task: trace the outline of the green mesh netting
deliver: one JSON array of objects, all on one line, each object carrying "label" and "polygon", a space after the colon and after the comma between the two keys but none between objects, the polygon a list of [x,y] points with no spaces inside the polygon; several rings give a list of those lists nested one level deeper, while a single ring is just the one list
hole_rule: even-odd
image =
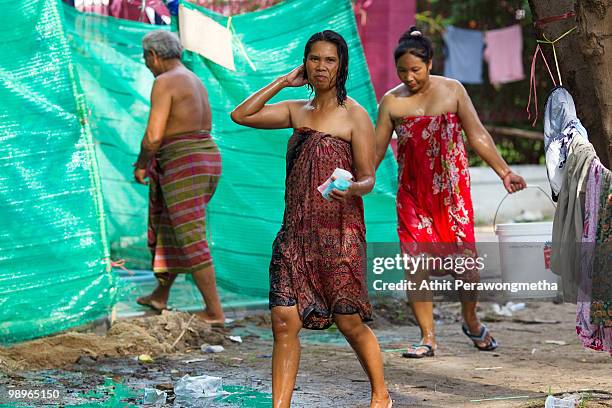
[{"label": "green mesh netting", "polygon": [[[223,176],[208,210],[209,237],[220,287],[245,295],[266,297],[268,292],[268,265],[271,253],[271,244],[282,219],[284,204],[285,153],[290,130],[255,130],[233,124],[228,113],[247,96],[280,75],[287,73],[301,62],[305,42],[312,33],[331,27],[346,38],[350,52],[348,91],[375,118],[376,102],[349,0],[334,2],[314,2],[307,0],[288,0],[272,8],[233,17],[231,25],[235,33],[234,52],[237,70],[232,72],[190,52],[184,52],[184,63],[202,79],[208,89],[213,115],[213,135],[221,150],[223,161]],[[100,166],[112,253],[114,257],[126,259],[132,267],[149,268],[149,255],[146,245],[147,188],[133,183],[131,165],[135,160],[146,124],[149,96],[153,78],[143,63],[140,41],[146,33],[158,27],[100,16],[81,14],[66,6],[67,30],[76,64],[91,110],[91,120]],[[375,191],[364,200],[369,241],[392,241],[396,238],[394,201],[396,165],[391,152],[379,170]],[[305,88],[282,91],[275,99],[304,98],[311,96]],[[226,26],[227,18],[197,6],[184,3],[188,7],[196,9]]]},{"label": "green mesh netting", "polygon": [[41,336],[90,321],[108,314],[114,298],[113,276],[107,271],[107,245],[102,217],[99,182],[90,134],[85,121],[86,113],[65,37],[59,0],[34,0],[23,2],[0,0],[0,90],[0,342],[5,344]]},{"label": "green mesh netting", "polygon": [[[284,205],[285,156],[290,130],[259,130],[247,128],[234,124],[227,113],[249,95],[300,64],[307,39],[315,32],[330,28],[340,33],[346,39],[350,54],[349,78],[347,82],[348,94],[364,106],[372,118],[376,117],[376,102],[350,1],[319,2],[297,0],[287,1],[269,9],[233,17],[231,22],[238,41],[234,48],[237,72],[232,72],[189,52],[184,55],[185,62],[206,84],[213,105],[214,133],[223,154],[224,174],[217,193],[211,204],[211,220],[214,256],[220,268],[220,279],[229,289],[268,296],[268,267],[271,251],[271,244],[282,220]],[[365,198],[365,215],[368,241],[392,241],[396,239],[395,196],[396,165],[394,159],[389,158],[378,171],[376,190]],[[284,89],[272,102],[284,99],[310,97],[306,88]],[[201,11],[222,24],[227,25],[227,19],[202,8],[186,3],[190,7]],[[246,54],[257,70],[253,70],[244,54]]]},{"label": "green mesh netting", "polygon": [[127,259],[129,268],[150,269],[150,255],[146,246],[147,204],[147,187],[136,184],[133,180],[132,172],[137,156],[148,118],[150,93],[154,78],[144,64],[141,43],[144,34],[161,27],[147,24],[79,12],[72,7],[64,5],[66,32],[72,51],[74,60],[90,112],[90,121],[100,170],[111,252],[114,258]]},{"label": "green mesh netting", "polygon": [[[149,255],[146,245],[147,189],[132,182],[132,168],[146,124],[152,78],[143,63],[140,41],[147,32],[158,27],[100,16],[81,14],[65,5],[63,26],[58,0],[42,0],[19,3],[0,0],[6,7],[0,18],[4,41],[1,45],[0,90],[2,121],[0,128],[0,203],[2,207],[0,251],[0,341],[9,342],[40,336],[91,320],[107,313],[115,298],[113,277],[105,272],[106,248],[110,247],[113,257],[126,259],[130,267],[149,268]],[[285,149],[291,130],[263,131],[241,127],[230,121],[228,113],[247,96],[300,63],[305,42],[313,32],[332,27],[347,39],[350,51],[349,95],[359,101],[374,119],[376,104],[349,0],[325,2],[289,0],[269,9],[233,17],[237,72],[232,72],[186,51],[184,61],[208,87],[213,114],[213,134],[223,154],[223,177],[209,209],[210,242],[221,287],[247,299],[265,299],[268,291],[268,267],[272,241],[280,225],[284,205]],[[378,172],[376,190],[365,199],[368,241],[395,241],[395,163],[390,152]],[[100,170],[105,212],[96,211],[100,204],[98,180],[87,127],[78,121],[88,115]],[[276,99],[305,98],[310,96],[306,88],[283,91]],[[188,4],[225,25],[226,18]],[[108,245],[99,222],[105,214],[108,231]],[[79,90],[86,94],[87,108]]]}]

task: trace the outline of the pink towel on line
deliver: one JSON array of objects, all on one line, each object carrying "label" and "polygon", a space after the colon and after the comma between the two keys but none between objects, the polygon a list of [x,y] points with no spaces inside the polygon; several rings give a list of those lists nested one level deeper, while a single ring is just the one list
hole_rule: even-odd
[{"label": "pink towel on line", "polygon": [[521,25],[517,24],[506,28],[492,30],[485,32],[485,41],[486,47],[484,53],[484,57],[488,64],[489,70],[489,79],[492,84],[500,84],[517,81],[524,79],[523,58],[522,59],[523,41]]}]

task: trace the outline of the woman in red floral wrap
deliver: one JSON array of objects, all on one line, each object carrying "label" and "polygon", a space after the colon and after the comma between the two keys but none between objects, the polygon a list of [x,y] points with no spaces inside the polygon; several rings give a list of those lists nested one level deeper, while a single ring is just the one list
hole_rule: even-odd
[{"label": "woman in red floral wrap", "polygon": [[[475,257],[474,218],[470,189],[468,162],[462,134],[464,130],[471,147],[496,171],[508,193],[513,193],[526,187],[525,181],[511,170],[497,151],[492,139],[482,124],[464,87],[458,81],[440,76],[431,76],[433,49],[430,41],[413,27],[401,37],[394,53],[398,76],[402,83],[385,94],[380,104],[376,129],[377,167],[382,161],[394,130],[398,137],[397,159],[398,163],[398,184],[397,201],[398,231],[402,252],[414,256],[425,254],[436,257],[455,256]],[[422,337],[420,342],[412,345],[402,356],[409,358],[433,357],[436,347],[433,317],[433,303],[428,300],[410,298],[410,303],[420,326]],[[476,293],[462,293],[463,330],[478,349],[488,351],[496,349],[497,343],[476,315]],[[454,278],[476,283],[480,276],[475,268],[461,273],[452,273]],[[409,278],[418,282],[441,271],[422,269]]]}]

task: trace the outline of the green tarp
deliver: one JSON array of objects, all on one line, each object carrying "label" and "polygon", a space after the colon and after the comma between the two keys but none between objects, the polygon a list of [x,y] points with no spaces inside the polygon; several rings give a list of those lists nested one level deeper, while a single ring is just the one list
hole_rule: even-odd
[{"label": "green tarp", "polygon": [[22,2],[0,0],[0,83],[0,344],[13,342],[45,335],[107,315],[114,299],[114,285],[112,275],[107,269],[107,245],[103,228],[99,184],[90,134],[85,123],[84,101],[80,93],[62,23],[62,10],[58,0],[34,0]]},{"label": "green tarp", "polygon": [[[329,28],[339,32],[346,38],[350,52],[348,93],[365,107],[374,120],[376,102],[355,23],[350,1],[331,1],[287,0],[272,8],[233,17],[230,25],[235,32],[234,51],[237,71],[233,72],[186,51],[183,60],[203,81],[208,90],[213,114],[213,135],[221,150],[223,161],[223,173],[220,184],[208,210],[211,246],[219,283],[223,288],[247,295],[268,297],[268,267],[273,239],[280,226],[284,205],[285,153],[291,130],[254,130],[236,125],[229,119],[229,112],[250,94],[301,63],[305,43],[312,33]],[[67,30],[79,74],[91,111],[91,119],[100,167],[113,257],[126,259],[132,267],[148,268],[149,256],[146,246],[146,209],[147,188],[133,183],[131,165],[135,160],[146,124],[149,94],[153,79],[143,63],[140,41],[147,32],[158,27],[100,16],[81,14],[66,6]],[[394,199],[396,171],[394,159],[388,158],[379,169],[376,190],[365,199],[368,241],[396,241]],[[310,97],[306,87],[281,91],[275,100]],[[188,3],[184,3],[226,26],[227,18]]]},{"label": "green tarp", "polygon": [[[149,268],[150,256],[146,246],[147,188],[132,182],[132,168],[147,121],[150,89],[154,80],[142,61],[141,39],[146,33],[159,27],[101,16],[82,14],[56,0],[19,2],[0,0],[4,10],[0,18],[1,39],[0,54],[0,237],[0,343],[38,337],[106,315],[116,298],[114,277],[107,271],[106,256],[127,259],[129,268]],[[350,53],[348,92],[375,118],[376,103],[349,0],[333,1],[287,0],[272,8],[233,17],[235,73],[186,51],[183,62],[200,77],[208,89],[213,113],[213,134],[223,156],[223,177],[208,210],[209,237],[220,287],[246,299],[266,299],[268,292],[268,268],[272,241],[281,224],[284,205],[285,149],[291,130],[255,130],[239,126],[230,121],[229,112],[248,95],[301,63],[305,42],[312,33],[329,28],[340,32],[348,42]],[[378,172],[375,191],[364,199],[368,241],[396,241],[394,200],[396,165],[390,153]],[[311,96],[306,88],[281,91],[276,100]],[[225,25],[228,19],[201,8],[187,4]],[[101,211],[100,187],[105,211]]]}]

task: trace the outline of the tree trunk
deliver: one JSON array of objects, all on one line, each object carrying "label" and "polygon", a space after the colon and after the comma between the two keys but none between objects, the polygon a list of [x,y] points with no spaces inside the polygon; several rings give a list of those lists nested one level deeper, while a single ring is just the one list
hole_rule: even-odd
[{"label": "tree trunk", "polygon": [[[554,40],[576,25],[576,30],[558,42],[556,48],[563,84],[573,96],[576,104],[578,115],[585,127],[602,163],[609,168],[612,163],[612,0],[529,0],[534,20],[565,14],[575,10],[576,17],[550,23],[535,29],[540,40],[544,34],[550,40]],[[556,72],[551,45],[543,44],[543,49],[555,76]]]}]

